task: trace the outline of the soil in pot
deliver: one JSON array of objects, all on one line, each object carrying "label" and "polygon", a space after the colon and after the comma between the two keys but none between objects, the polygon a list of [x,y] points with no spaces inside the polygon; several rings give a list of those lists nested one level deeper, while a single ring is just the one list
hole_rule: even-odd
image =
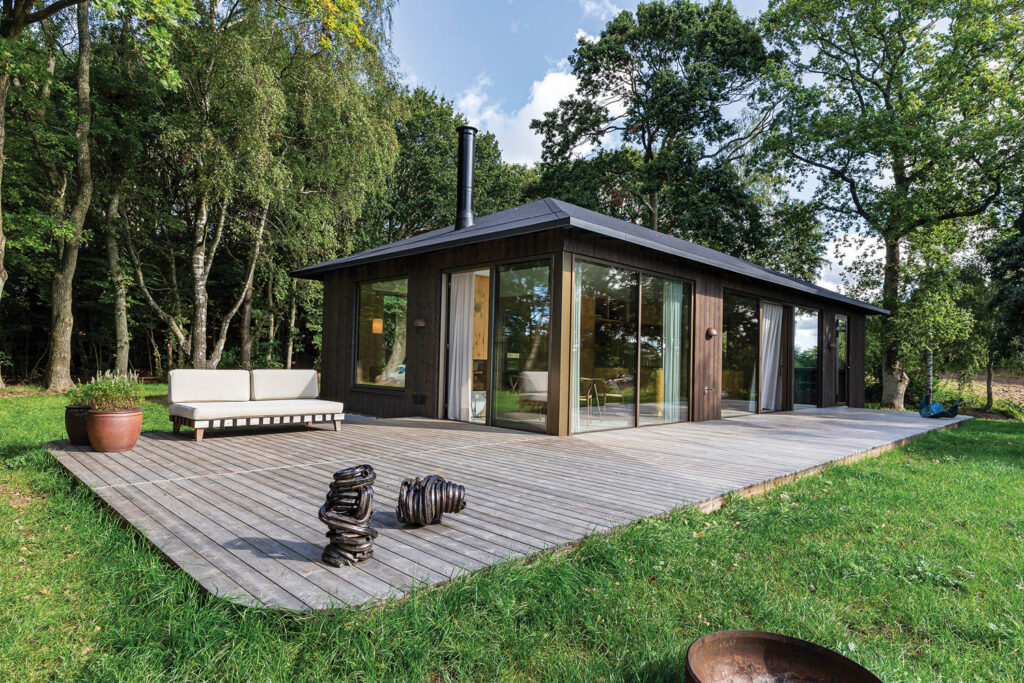
[{"label": "soil in pot", "polygon": [[65,426],[69,441],[74,445],[79,446],[89,446],[90,444],[87,428],[87,421],[90,408],[88,405],[68,405],[65,411]]},{"label": "soil in pot", "polygon": [[87,425],[89,442],[94,450],[101,452],[120,452],[130,450],[134,447],[140,435],[142,423],[142,410],[108,412],[91,410],[88,415]]}]

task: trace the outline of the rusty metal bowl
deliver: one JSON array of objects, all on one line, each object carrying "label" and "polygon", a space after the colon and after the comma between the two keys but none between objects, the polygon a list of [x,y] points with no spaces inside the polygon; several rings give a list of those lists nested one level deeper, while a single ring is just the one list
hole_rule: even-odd
[{"label": "rusty metal bowl", "polygon": [[686,682],[694,683],[881,683],[880,679],[858,664],[828,649],[806,641],[779,634],[757,631],[721,631],[703,636],[692,643],[686,652]]}]

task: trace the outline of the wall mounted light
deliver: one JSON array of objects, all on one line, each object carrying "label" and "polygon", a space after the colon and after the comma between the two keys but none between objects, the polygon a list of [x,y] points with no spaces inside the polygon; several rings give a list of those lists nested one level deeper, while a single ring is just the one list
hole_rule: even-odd
[{"label": "wall mounted light", "polygon": [[371,324],[371,332],[374,334],[383,334],[383,318],[373,318]]},{"label": "wall mounted light", "polygon": [[837,342],[834,340],[830,340],[828,343],[828,348],[831,349],[836,349],[837,347]]},{"label": "wall mounted light", "polygon": [[713,327],[709,327],[706,331],[705,335],[708,340],[712,339],[720,334],[717,329]]},{"label": "wall mounted light", "polygon": [[423,318],[415,318],[412,325],[416,328],[426,328],[426,320]]}]

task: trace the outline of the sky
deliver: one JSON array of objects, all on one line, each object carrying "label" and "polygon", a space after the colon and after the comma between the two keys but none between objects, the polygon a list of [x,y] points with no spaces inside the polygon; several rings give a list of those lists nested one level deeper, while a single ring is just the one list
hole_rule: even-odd
[{"label": "sky", "polygon": [[[541,139],[528,127],[531,120],[556,107],[559,101],[574,91],[575,81],[566,62],[580,35],[597,36],[605,24],[622,9],[634,11],[637,2],[598,0],[401,0],[393,13],[392,46],[404,81],[411,86],[424,86],[451,100],[477,128],[495,133],[506,161],[529,164],[540,161]],[[823,271],[818,283],[834,290],[839,287],[842,264],[835,262],[831,244],[828,251],[830,262]],[[733,0],[742,16],[755,17],[767,7],[767,0]],[[847,258],[855,256],[847,250]]]}]

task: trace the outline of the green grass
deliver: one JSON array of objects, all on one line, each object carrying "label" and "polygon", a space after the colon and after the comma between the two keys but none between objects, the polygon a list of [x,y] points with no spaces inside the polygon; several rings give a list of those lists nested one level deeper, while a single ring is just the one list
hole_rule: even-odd
[{"label": "green grass", "polygon": [[[784,632],[835,648],[872,669],[887,681],[1022,681],[1024,671],[1024,424],[978,420],[916,441],[908,447],[855,465],[836,467],[756,499],[734,499],[712,516],[688,510],[588,539],[573,548],[499,566],[384,606],[329,614],[292,615],[235,607],[208,596],[59,468],[39,444],[62,436],[62,398],[37,394],[0,400],[0,680],[353,680],[542,679],[679,680],[685,648],[697,636],[721,628],[757,628]],[[145,429],[169,428],[161,403],[145,401]]]}]

